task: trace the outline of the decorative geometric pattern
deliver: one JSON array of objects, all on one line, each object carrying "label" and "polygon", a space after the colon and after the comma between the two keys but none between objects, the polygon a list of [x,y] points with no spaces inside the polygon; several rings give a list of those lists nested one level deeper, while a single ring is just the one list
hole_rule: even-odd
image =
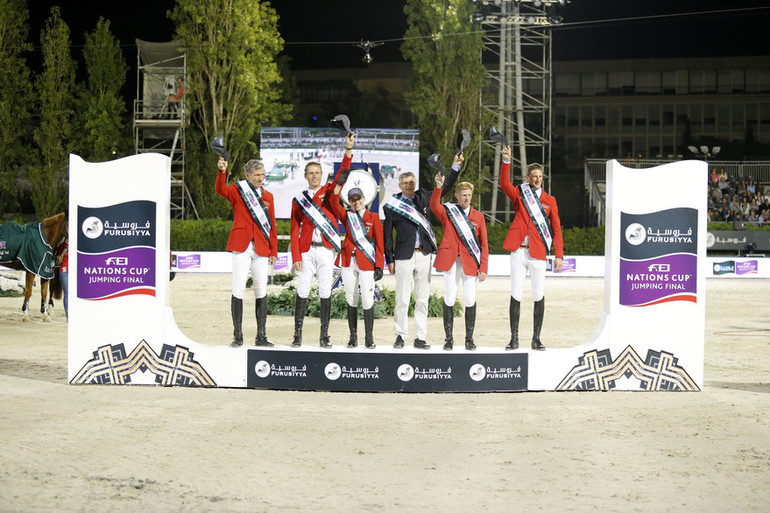
[{"label": "decorative geometric pattern", "polygon": [[72,384],[131,384],[131,375],[137,372],[150,372],[155,375],[155,383],[160,385],[199,386],[217,386],[214,381],[200,364],[194,360],[194,355],[187,347],[164,345],[159,356],[146,341],[142,340],[128,356],[123,344],[101,346],[94,353],[94,358],[87,362],[71,381]]},{"label": "decorative geometric pattern", "polygon": [[579,360],[579,364],[572,369],[557,387],[556,390],[610,390],[616,387],[615,381],[623,377],[636,378],[640,383],[640,389],[650,391],[699,391],[700,389],[684,369],[677,365],[677,359],[671,353],[649,350],[644,362],[631,346],[627,346],[613,362],[609,349],[588,351]]}]

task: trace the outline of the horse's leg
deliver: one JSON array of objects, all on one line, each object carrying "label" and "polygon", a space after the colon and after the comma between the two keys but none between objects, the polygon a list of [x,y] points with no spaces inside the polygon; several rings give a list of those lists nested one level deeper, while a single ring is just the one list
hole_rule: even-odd
[{"label": "horse's leg", "polygon": [[28,272],[25,275],[25,297],[22,310],[23,314],[22,320],[25,322],[30,322],[30,315],[29,302],[31,298],[32,291],[34,279],[34,275]]},{"label": "horse's leg", "polygon": [[51,322],[51,318],[48,311],[46,303],[48,293],[49,285],[49,280],[41,279],[41,312],[43,315],[43,322]]}]

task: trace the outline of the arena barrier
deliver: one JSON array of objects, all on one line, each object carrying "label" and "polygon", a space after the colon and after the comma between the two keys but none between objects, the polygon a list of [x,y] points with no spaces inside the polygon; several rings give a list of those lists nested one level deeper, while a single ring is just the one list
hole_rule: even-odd
[{"label": "arena barrier", "polygon": [[492,349],[479,340],[479,350],[444,352],[440,346],[427,351],[385,348],[348,350],[339,340],[334,349],[274,347],[269,349],[205,345],[194,342],[178,330],[169,303],[169,217],[170,159],[158,154],[143,154],[103,163],[87,163],[74,154],[70,158],[70,265],[76,275],[70,282],[68,340],[68,379],[71,384],[143,384],[297,390],[424,392],[470,392],[548,390],[701,390],[703,381],[706,255],[706,164],[700,161],[684,161],[644,170],[624,168],[614,160],[607,164],[607,223],[604,306],[592,338],[577,347],[562,349],[504,351],[496,340]]}]

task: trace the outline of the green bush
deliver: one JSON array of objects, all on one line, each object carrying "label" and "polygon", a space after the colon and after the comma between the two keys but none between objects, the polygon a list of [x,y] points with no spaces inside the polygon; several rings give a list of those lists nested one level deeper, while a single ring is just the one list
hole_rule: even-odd
[{"label": "green bush", "polygon": [[[233,224],[232,220],[213,218],[196,220],[172,220],[170,226],[170,242],[172,251],[225,251],[229,234]],[[279,235],[290,235],[290,220],[277,220],[276,225]],[[288,239],[284,240],[278,239],[278,252],[288,252],[289,243]]]},{"label": "green bush", "polygon": [[605,227],[602,226],[587,228],[571,228],[563,231],[564,249],[564,253],[568,255],[604,255],[605,245]]}]

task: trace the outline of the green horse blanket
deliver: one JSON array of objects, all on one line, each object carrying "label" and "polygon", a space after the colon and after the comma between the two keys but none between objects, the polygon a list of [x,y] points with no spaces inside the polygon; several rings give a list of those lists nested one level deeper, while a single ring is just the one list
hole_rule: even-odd
[{"label": "green horse blanket", "polygon": [[0,263],[8,263],[19,260],[27,271],[37,275],[44,279],[52,279],[54,275],[54,261],[53,250],[46,239],[41,222],[20,225],[14,222],[7,222],[0,226]]}]

